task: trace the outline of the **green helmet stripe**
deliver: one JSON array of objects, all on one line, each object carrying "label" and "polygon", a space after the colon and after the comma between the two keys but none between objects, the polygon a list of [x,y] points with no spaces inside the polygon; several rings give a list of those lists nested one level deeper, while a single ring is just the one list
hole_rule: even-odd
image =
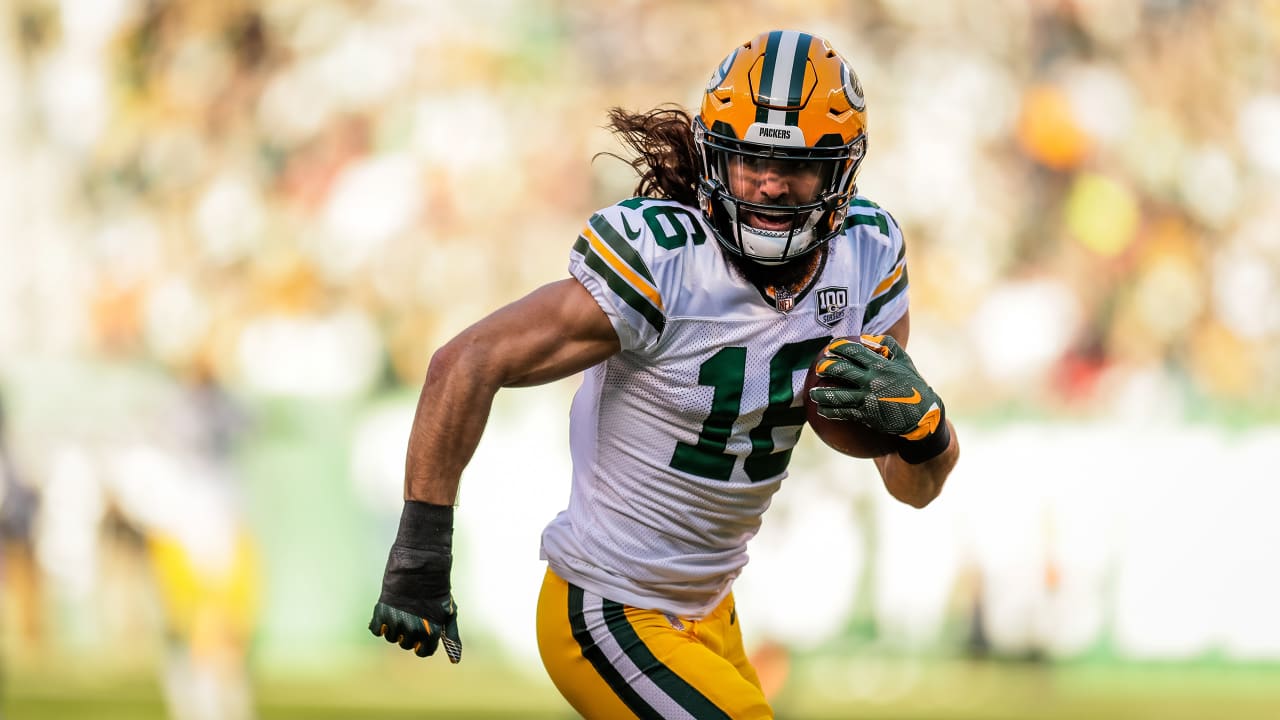
[{"label": "green helmet stripe", "polygon": [[[792,62],[788,93],[787,107],[796,108],[800,107],[803,100],[804,77],[812,36],[805,34],[800,34],[797,40],[795,52]],[[799,110],[787,112],[785,121],[788,126],[797,126],[799,121]]]},{"label": "green helmet stripe", "polygon": [[[756,122],[769,124],[794,126],[798,124],[799,108],[803,100],[804,77],[812,36],[792,31],[774,31],[769,34],[766,43],[760,85],[756,90],[758,99]],[[788,110],[778,108],[793,108]]]},{"label": "green helmet stripe", "polygon": [[[760,82],[760,87],[756,89],[757,99],[766,100],[771,97],[771,90],[778,57],[777,49],[783,31],[774,31],[769,34],[767,39]],[[769,109],[761,104],[757,104],[756,122],[763,123],[768,122],[769,114]]]}]

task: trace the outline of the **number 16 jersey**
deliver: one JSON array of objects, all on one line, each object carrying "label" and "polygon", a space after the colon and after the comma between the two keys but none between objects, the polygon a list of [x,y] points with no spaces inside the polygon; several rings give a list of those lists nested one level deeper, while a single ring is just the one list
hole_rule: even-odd
[{"label": "number 16 jersey", "polygon": [[560,577],[612,601],[698,619],[724,599],[747,560],[746,549],[781,482],[805,419],[800,389],[810,363],[832,337],[885,332],[907,308],[905,253],[901,234],[890,215],[863,198],[854,199],[842,233],[827,243],[826,257],[808,291],[775,307],[731,266],[700,212],[672,201],[634,198],[594,213],[572,248],[569,268],[609,317],[621,342],[621,352],[587,371],[571,406],[570,435],[573,475],[569,505],[544,529],[541,554]]}]

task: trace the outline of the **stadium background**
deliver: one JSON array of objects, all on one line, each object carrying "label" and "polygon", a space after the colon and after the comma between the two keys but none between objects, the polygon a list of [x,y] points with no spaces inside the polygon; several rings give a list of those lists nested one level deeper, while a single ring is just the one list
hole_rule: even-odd
[{"label": "stadium background", "polygon": [[568,248],[589,212],[630,193],[633,179],[602,126],[606,107],[695,103],[707,74],[730,46],[768,28],[802,28],[830,38],[858,70],[868,98],[871,140],[860,187],[898,218],[910,242],[914,358],[944,397],[963,438],[963,458],[941,499],[921,513],[890,502],[867,462],[844,462],[806,436],[738,588],[740,612],[782,717],[1275,717],[1280,707],[1280,532],[1273,518],[1280,488],[1280,2],[1160,0],[777,2],[187,2],[10,0],[0,12],[0,373],[3,419],[0,715],[16,718],[287,717],[570,717],[538,666],[532,636],[539,528],[566,500],[568,469],[565,417],[575,381],[503,393],[461,495],[455,578],[468,660],[456,668],[393,651],[364,630],[398,514],[404,443],[417,389],[433,348],[480,315],[565,272]]}]

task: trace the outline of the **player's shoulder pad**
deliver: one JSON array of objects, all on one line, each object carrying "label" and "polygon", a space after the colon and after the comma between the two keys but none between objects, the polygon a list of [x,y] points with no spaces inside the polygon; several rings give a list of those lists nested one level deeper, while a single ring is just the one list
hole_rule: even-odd
[{"label": "player's shoulder pad", "polygon": [[657,201],[641,198],[624,201],[598,210],[589,217],[574,245],[574,251],[582,254],[589,260],[595,258],[607,269],[635,284],[639,282],[656,287],[658,283],[655,276],[665,259],[659,241],[646,219],[643,210],[651,206],[638,203],[637,200]]},{"label": "player's shoulder pad", "polygon": [[872,201],[862,196],[856,196],[850,203],[849,213],[843,226],[849,234],[870,243],[862,245],[864,256],[867,287],[871,288],[864,314],[864,332],[882,333],[905,311],[909,284],[903,234],[898,224],[891,214]]},{"label": "player's shoulder pad", "polygon": [[607,303],[641,324],[647,324],[660,333],[665,325],[666,308],[663,277],[665,253],[645,219],[643,208],[648,207],[632,199],[598,210],[589,217],[573,246],[573,253],[580,258],[580,271],[594,277],[596,283],[612,298]]},{"label": "player's shoulder pad", "polygon": [[663,290],[673,290],[691,254],[714,247],[714,239],[698,211],[674,201],[644,197],[634,197],[599,210],[591,216],[582,231],[575,249],[590,250],[609,260],[617,260],[616,266],[627,265],[638,275]]}]

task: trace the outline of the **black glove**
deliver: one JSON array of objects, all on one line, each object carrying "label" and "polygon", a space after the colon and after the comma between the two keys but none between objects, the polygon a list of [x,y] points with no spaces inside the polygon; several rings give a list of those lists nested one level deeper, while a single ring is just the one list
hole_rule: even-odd
[{"label": "black glove", "polygon": [[451,663],[460,662],[462,649],[457,622],[457,608],[452,599],[450,584],[453,508],[406,500],[396,540],[390,551],[384,575],[382,591],[369,625],[370,632],[422,657],[433,655],[442,642]]},{"label": "black glove", "polygon": [[841,338],[828,345],[817,368],[817,375],[839,381],[840,387],[817,387],[810,390],[810,399],[816,404],[819,415],[831,419],[854,420],[880,431],[903,438],[897,453],[909,463],[919,464],[940,454],[950,445],[950,433],[946,422],[943,402],[921,377],[908,355],[893,337],[862,335],[859,342]]}]

